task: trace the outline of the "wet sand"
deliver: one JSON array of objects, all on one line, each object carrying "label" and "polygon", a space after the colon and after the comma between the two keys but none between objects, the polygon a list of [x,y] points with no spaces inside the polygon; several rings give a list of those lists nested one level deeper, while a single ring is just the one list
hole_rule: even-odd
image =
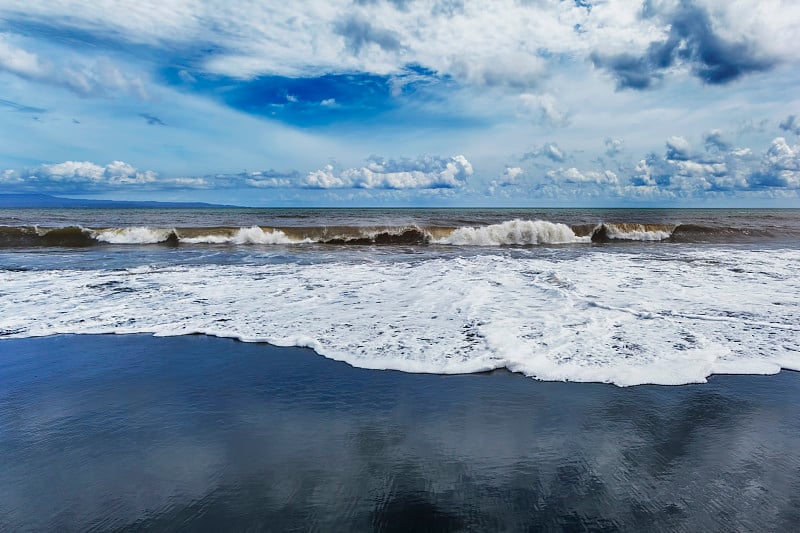
[{"label": "wet sand", "polygon": [[506,372],[477,375],[443,376],[357,369],[298,348],[283,348],[198,336],[155,338],[143,335],[54,336],[0,342],[0,530],[320,530],[324,531],[495,530],[792,530],[800,521],[800,373],[785,372],[772,376],[712,376],[707,384],[670,387],[539,382]]}]

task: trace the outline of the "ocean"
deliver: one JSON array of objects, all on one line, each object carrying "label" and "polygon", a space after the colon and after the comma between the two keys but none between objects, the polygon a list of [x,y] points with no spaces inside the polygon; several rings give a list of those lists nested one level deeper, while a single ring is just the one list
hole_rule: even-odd
[{"label": "ocean", "polygon": [[790,531],[800,522],[800,419],[797,415],[800,371],[800,210],[154,209],[6,209],[0,217],[0,531]]},{"label": "ocean", "polygon": [[612,383],[618,385],[702,383],[712,374],[774,374],[783,369],[800,370],[800,210],[533,209],[0,209],[0,338],[16,339],[60,334],[147,333],[162,336],[201,334],[283,346],[309,347],[322,356],[362,368],[438,374],[480,373],[503,368],[539,380]]}]

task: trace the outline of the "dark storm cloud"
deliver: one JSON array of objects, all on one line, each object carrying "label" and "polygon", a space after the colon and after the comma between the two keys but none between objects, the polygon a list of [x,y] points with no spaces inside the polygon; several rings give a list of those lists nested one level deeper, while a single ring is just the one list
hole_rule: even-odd
[{"label": "dark storm cloud", "polygon": [[647,89],[662,77],[665,70],[675,65],[684,64],[689,66],[693,75],[708,84],[724,84],[735,80],[747,74],[769,70],[776,64],[776,60],[760,54],[753,43],[744,38],[738,41],[729,41],[717,34],[707,11],[687,0],[681,3],[676,10],[664,14],[651,2],[646,2],[643,11],[644,17],[659,17],[670,29],[666,40],[651,42],[643,56],[624,53],[613,55],[605,55],[595,52],[590,57],[594,65],[610,72],[616,81],[618,89]]}]

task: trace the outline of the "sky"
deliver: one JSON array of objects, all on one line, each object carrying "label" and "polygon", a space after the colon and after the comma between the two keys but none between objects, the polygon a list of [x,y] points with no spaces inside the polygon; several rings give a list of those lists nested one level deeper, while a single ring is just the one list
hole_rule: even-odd
[{"label": "sky", "polygon": [[793,0],[300,0],[92,0],[0,0],[0,193],[34,192],[76,197],[137,200],[196,201],[253,206],[527,206],[800,207],[800,2]]}]

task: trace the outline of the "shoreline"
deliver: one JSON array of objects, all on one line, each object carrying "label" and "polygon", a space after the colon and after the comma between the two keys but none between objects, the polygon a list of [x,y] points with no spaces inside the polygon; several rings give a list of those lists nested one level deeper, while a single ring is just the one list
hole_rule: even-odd
[{"label": "shoreline", "polygon": [[270,350],[299,350],[315,357],[361,371],[376,372],[386,372],[412,375],[451,376],[478,376],[509,375],[541,383],[562,383],[580,385],[607,385],[621,389],[640,387],[664,387],[669,388],[705,385],[712,380],[735,376],[748,377],[762,377],[766,378],[787,373],[800,374],[800,370],[792,368],[782,367],[778,372],[770,373],[732,373],[718,372],[707,375],[705,382],[696,382],[676,384],[648,383],[641,383],[630,385],[619,385],[613,382],[597,381],[550,380],[536,378],[504,367],[474,372],[461,372],[445,373],[421,371],[412,371],[389,368],[373,368],[357,366],[345,360],[327,356],[316,351],[313,347],[307,346],[274,344],[268,341],[260,340],[251,341],[232,336],[216,335],[212,333],[197,332],[174,335],[159,335],[147,331],[137,333],[56,333],[48,335],[19,338],[4,338],[0,335],[0,347],[5,343],[13,343],[30,341],[40,339],[84,337],[142,337],[155,339],[200,337],[225,341],[229,341],[246,345],[261,345]]}]

